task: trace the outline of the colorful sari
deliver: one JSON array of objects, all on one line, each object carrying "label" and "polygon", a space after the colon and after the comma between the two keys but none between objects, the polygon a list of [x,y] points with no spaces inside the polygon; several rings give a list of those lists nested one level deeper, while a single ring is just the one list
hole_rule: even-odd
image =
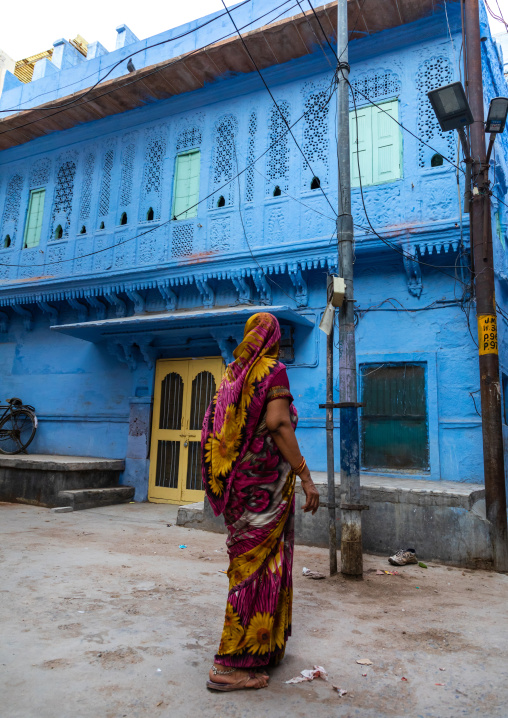
[{"label": "colorful sari", "polygon": [[[294,535],[294,501],[295,475],[290,465],[282,456],[266,427],[266,405],[272,399],[287,398],[292,401],[285,366],[277,360],[280,335],[278,320],[269,313],[259,313],[250,318],[246,324],[243,341],[234,352],[235,361],[228,365],[219,389],[205,415],[202,434],[202,468],[205,490],[215,515],[223,513],[228,531],[227,545],[230,562],[228,571],[229,589],[223,633],[215,662],[226,666],[246,668],[276,664],[283,658],[287,639],[291,632],[292,570]],[[294,429],[297,422],[296,410],[291,402],[290,415]]]}]

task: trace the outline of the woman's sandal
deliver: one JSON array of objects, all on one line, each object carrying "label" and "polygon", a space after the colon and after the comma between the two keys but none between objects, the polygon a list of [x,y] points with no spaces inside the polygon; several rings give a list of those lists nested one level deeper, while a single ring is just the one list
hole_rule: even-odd
[{"label": "woman's sandal", "polygon": [[[219,683],[215,681],[208,680],[206,685],[209,689],[227,692],[237,690],[248,688],[249,689],[260,689],[267,686],[261,684],[263,680],[263,676],[264,675],[249,671],[249,673],[240,680],[233,683]],[[228,671],[219,671],[214,665],[210,668],[215,675],[228,675],[236,671],[236,667]],[[258,685],[246,686],[250,679],[258,681]]]}]

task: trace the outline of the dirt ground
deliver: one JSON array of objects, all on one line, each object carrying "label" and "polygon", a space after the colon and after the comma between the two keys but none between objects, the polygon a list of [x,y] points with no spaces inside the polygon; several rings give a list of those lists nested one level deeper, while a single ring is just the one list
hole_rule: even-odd
[{"label": "dirt ground", "polygon": [[[386,716],[437,717],[508,715],[508,577],[484,571],[470,571],[429,564],[428,570],[413,566],[401,569],[401,576],[375,574],[376,569],[390,569],[385,558],[366,555],[364,581],[346,580],[340,576],[316,582],[302,576],[303,566],[326,572],[328,559],[327,550],[297,546],[294,566],[295,591],[293,632],[284,663],[272,672],[268,690],[216,694],[207,690],[204,683],[221,633],[227,586],[224,536],[175,527],[176,507],[151,504],[131,504],[64,514],[33,506],[0,504],[0,673],[1,677],[0,714],[3,718],[142,718],[164,716],[215,718],[346,717],[382,718]],[[325,667],[331,679],[289,685],[284,682],[315,663]],[[333,684],[348,692],[342,698],[332,689]],[[369,658],[373,666],[358,665],[356,659]]]}]

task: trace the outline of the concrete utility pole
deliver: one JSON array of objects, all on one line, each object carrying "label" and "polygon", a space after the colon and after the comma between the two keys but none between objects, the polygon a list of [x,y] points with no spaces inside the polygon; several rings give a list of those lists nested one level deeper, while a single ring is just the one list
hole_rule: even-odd
[{"label": "concrete utility pole", "polygon": [[473,160],[472,174],[476,179],[477,191],[473,191],[470,209],[470,227],[476,291],[478,330],[485,489],[487,517],[491,525],[491,531],[495,570],[508,572],[506,492],[505,486],[500,384],[499,379],[499,361],[497,343],[497,327],[491,222],[491,207],[488,171],[489,165],[486,153],[485,141],[480,29],[478,0],[464,0],[467,68],[467,93],[475,123],[470,126],[471,152]]},{"label": "concrete utility pole", "polygon": [[343,305],[339,312],[339,371],[340,403],[335,405],[340,409],[341,507],[342,511],[341,540],[341,573],[353,576],[362,576],[363,570],[361,511],[365,507],[360,504],[359,438],[354,313],[353,261],[353,220],[351,212],[350,151],[349,121],[348,52],[348,33],[347,0],[338,0],[337,11],[337,53],[339,57],[337,71],[338,87],[337,92],[338,114],[338,175],[339,179],[337,232],[339,260],[339,274],[345,281],[346,287]]}]

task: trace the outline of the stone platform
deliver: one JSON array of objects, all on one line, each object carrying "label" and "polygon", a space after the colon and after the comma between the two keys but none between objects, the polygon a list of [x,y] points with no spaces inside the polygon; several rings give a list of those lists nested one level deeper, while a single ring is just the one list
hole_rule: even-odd
[{"label": "stone platform", "polygon": [[25,503],[47,507],[69,506],[75,509],[83,509],[110,504],[119,503],[133,499],[134,488],[119,485],[120,473],[124,470],[125,464],[123,460],[75,456],[31,454],[33,455],[0,455],[0,501],[15,503]]},{"label": "stone platform", "polygon": [[[492,556],[489,533],[489,524],[485,516],[485,493],[483,485],[477,484],[404,478],[392,478],[362,474],[361,481],[362,486],[361,501],[371,507],[361,515],[364,551],[386,555],[392,554],[400,548],[414,547],[420,559],[471,567],[489,567]],[[326,474],[322,472],[311,472],[321,496],[321,504],[315,516],[300,511],[305,499],[300,485],[297,481],[296,503],[295,539],[300,545],[328,546],[328,519]],[[217,532],[225,532],[223,518],[214,516],[206,498],[205,502],[179,507],[177,524]],[[340,506],[340,475],[336,474],[336,506]],[[340,510],[337,510],[337,533],[340,543]]]}]

